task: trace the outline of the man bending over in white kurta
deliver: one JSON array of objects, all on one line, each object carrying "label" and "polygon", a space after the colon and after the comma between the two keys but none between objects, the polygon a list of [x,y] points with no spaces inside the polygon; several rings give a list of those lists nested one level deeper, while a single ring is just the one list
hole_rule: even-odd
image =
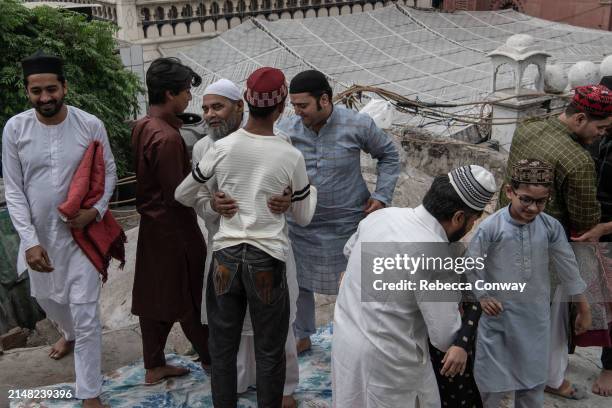
[{"label": "man bending over in white kurta", "polygon": [[466,166],[435,178],[421,205],[416,208],[389,208],[378,210],[361,221],[355,234],[350,238],[345,247],[348,264],[335,305],[332,348],[332,384],[333,406],[340,408],[412,407],[439,408],[441,404],[437,385],[428,350],[428,339],[438,350],[445,351],[450,347],[461,324],[457,302],[424,301],[415,290],[403,291],[401,301],[374,301],[362,302],[361,271],[362,243],[441,243],[457,241],[468,232],[479,217],[496,190],[494,176],[480,166]]},{"label": "man bending over in white kurta", "polygon": [[[14,226],[20,237],[19,262],[26,261],[31,285],[31,293],[50,319],[57,323],[64,337],[52,348],[51,358],[60,358],[75,348],[76,398],[83,400],[83,407],[104,407],[99,399],[102,387],[101,362],[101,327],[98,310],[98,301],[101,283],[98,272],[72,237],[70,228],[81,229],[104,216],[116,182],[116,168],[103,123],[93,115],[63,103],[68,88],[63,72],[63,63],[58,57],[46,55],[39,51],[22,62],[27,97],[34,108],[10,118],[4,127],[2,143],[2,161],[7,206]],[[90,209],[81,209],[76,217],[63,222],[57,207],[66,200],[71,180],[86,150],[93,141],[99,141],[103,148],[105,167],[105,187],[103,197]]]},{"label": "man bending over in white kurta", "polygon": [[[202,108],[205,120],[209,129],[208,135],[197,142],[193,150],[192,162],[195,166],[212,147],[215,141],[220,140],[244,126],[244,104],[240,90],[237,85],[225,78],[208,85],[204,92]],[[208,272],[212,258],[213,236],[219,231],[220,216],[232,217],[238,210],[235,201],[227,198],[223,192],[218,191],[216,178],[214,175],[207,185],[212,191],[204,187],[194,207],[199,216],[204,220],[208,236],[206,264],[204,282],[207,282]],[[286,272],[290,303],[290,327],[285,345],[286,361],[286,375],[283,396],[283,408],[292,408],[296,406],[293,394],[299,382],[299,370],[295,340],[292,327],[295,318],[298,287],[295,263],[291,246],[289,246],[286,267]],[[256,383],[256,367],[252,325],[248,313],[246,313],[237,357],[238,393],[243,393]],[[283,196],[272,196],[268,203],[272,212],[280,214],[286,211],[291,203],[291,194]],[[202,323],[207,325],[206,306],[206,285],[204,285],[202,301]]]}]

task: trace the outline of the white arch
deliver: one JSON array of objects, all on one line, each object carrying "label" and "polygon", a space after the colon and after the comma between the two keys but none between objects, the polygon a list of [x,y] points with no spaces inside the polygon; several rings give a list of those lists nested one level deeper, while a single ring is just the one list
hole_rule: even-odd
[{"label": "white arch", "polygon": [[183,22],[179,22],[181,23],[176,24],[175,29],[175,35],[180,36],[189,34],[188,33],[188,32],[186,24]]},{"label": "white arch", "polygon": [[228,30],[228,23],[227,19],[223,18],[217,20],[217,32],[223,32]]},{"label": "white arch", "polygon": [[202,32],[202,28],[200,23],[198,21],[194,21],[190,23],[189,29],[191,34],[198,34]]},{"label": "white arch", "polygon": [[146,30],[146,37],[149,38],[159,38],[159,30],[157,26],[158,25],[153,24],[151,25],[149,25]]},{"label": "white arch", "polygon": [[161,30],[161,37],[166,38],[174,36],[174,32],[173,28],[171,24],[163,24]]},{"label": "white arch", "polygon": [[213,20],[209,19],[204,21],[203,28],[205,33],[214,33],[216,30],[215,24]]}]

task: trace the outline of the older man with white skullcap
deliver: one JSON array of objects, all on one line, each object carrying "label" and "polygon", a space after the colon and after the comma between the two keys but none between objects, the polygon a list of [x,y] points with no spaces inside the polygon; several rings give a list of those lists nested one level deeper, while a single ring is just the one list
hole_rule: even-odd
[{"label": "older man with white skullcap", "polygon": [[[192,162],[195,166],[213,145],[217,141],[236,131],[244,125],[249,116],[244,113],[244,106],[240,89],[231,80],[222,79],[211,84],[205,89],[202,106],[205,120],[209,129],[208,135],[196,143],[193,150]],[[210,263],[212,259],[213,237],[219,229],[220,215],[231,217],[237,211],[238,207],[230,197],[226,198],[224,192],[216,191],[210,191],[208,196],[203,195],[200,200],[200,204],[196,206],[196,210],[205,223],[208,234],[208,251],[205,270],[206,276],[210,268]],[[255,384],[256,377],[255,356],[253,337],[253,330],[248,312],[246,313],[237,361],[238,383],[237,391],[241,393],[246,391],[248,387]],[[299,382],[299,370],[294,336],[293,331],[289,330],[286,346],[286,374],[284,391],[283,406],[287,408],[295,406],[295,402],[292,395]],[[286,267],[290,299],[290,323],[294,321],[298,289],[295,264],[293,256],[293,251],[289,248],[289,255]],[[282,197],[271,197],[269,204],[271,209],[279,213],[283,212],[290,206],[290,195]],[[204,292],[202,304],[202,322],[207,324],[206,297]],[[216,190],[217,186],[216,182],[211,186]],[[214,193],[214,199],[210,198]]]},{"label": "older man with white skullcap", "polygon": [[[428,338],[433,346],[446,353],[462,324],[458,308],[458,294],[454,289],[448,292],[444,299],[434,298],[441,293],[424,294],[419,279],[435,282],[432,274],[437,272],[421,265],[412,270],[395,267],[396,272],[375,270],[369,263],[373,243],[385,243],[388,252],[398,252],[393,243],[402,243],[402,254],[398,255],[421,259],[423,251],[433,249],[445,251],[448,243],[457,241],[467,233],[480,216],[496,190],[495,180],[490,172],[479,166],[464,166],[434,180],[421,205],[416,208],[386,208],[374,212],[360,222],[357,231],[346,244],[344,252],[348,259],[347,269],[340,287],[334,314],[334,333],[332,347],[332,391],[334,407],[405,407],[438,408],[442,405],[428,349]],[[408,281],[418,286],[399,290],[395,287],[380,291],[380,283]],[[456,278],[452,272],[448,275],[450,284]],[[448,277],[444,273],[435,276]]]},{"label": "older man with white skullcap", "polygon": [[202,106],[205,120],[209,131],[207,137],[202,138],[194,145],[192,157],[192,161],[194,164],[199,162],[213,142],[226,136],[240,128],[243,123],[244,105],[240,90],[232,81],[226,79],[222,79],[213,83],[206,88],[204,93]]}]

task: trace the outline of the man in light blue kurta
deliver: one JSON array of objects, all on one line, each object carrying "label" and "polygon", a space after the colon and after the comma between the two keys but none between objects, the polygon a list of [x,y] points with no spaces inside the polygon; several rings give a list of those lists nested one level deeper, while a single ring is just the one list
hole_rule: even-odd
[{"label": "man in light blue kurta", "polygon": [[[550,194],[549,186],[552,179],[552,169],[542,162],[522,160],[513,169],[512,186],[507,186],[505,191],[512,203],[487,218],[479,226],[468,248],[467,257],[485,257],[485,268],[472,270],[468,275],[470,283],[526,283],[523,291],[487,289],[480,286],[474,291],[483,308],[478,328],[474,369],[475,378],[485,407],[498,407],[504,392],[515,391],[515,407],[533,408],[542,406],[545,385],[548,378],[548,370],[550,335],[550,293],[549,262],[552,262],[560,283],[568,295],[579,295],[585,290],[586,285],[580,276],[576,259],[562,226],[556,219],[542,212]],[[584,296],[576,298],[584,308],[577,321],[577,328],[590,324],[590,314]]]},{"label": "man in light blue kurta", "polygon": [[[299,351],[309,348],[309,336],[315,332],[314,303],[314,293],[337,294],[339,275],[345,271],[347,261],[343,254],[343,248],[347,240],[356,230],[358,224],[367,214],[391,204],[393,193],[400,170],[399,154],[390,136],[376,126],[369,116],[332,104],[332,90],[323,74],[316,71],[304,71],[292,79],[290,86],[290,98],[296,114],[277,122],[277,129],[291,138],[292,144],[302,152],[311,184],[317,187],[319,197],[314,217],[308,227],[301,227],[289,220],[289,229],[297,266],[297,272],[300,294],[298,300],[295,328]],[[375,191],[370,193],[362,176],[360,164],[361,150],[378,160],[377,167],[378,178]]]}]

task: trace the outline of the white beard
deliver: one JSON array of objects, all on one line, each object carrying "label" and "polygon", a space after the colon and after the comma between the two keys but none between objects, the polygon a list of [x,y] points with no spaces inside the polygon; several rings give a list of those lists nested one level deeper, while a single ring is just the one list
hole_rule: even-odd
[{"label": "white beard", "polygon": [[209,128],[209,135],[214,141],[221,139],[234,132],[239,127],[240,123],[236,116],[232,115],[228,120],[224,121],[223,120],[219,127]]}]

